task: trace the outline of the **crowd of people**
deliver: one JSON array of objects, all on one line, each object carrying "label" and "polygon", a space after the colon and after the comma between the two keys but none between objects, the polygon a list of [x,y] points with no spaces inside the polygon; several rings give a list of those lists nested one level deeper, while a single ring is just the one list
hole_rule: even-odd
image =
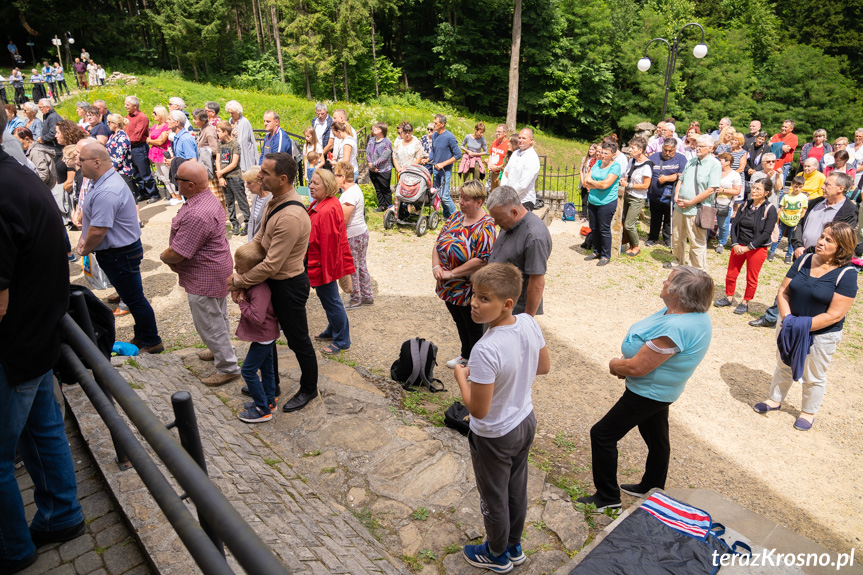
[{"label": "crowd of people", "polygon": [[[510,136],[500,124],[490,145],[481,122],[459,144],[442,114],[435,115],[422,139],[406,121],[391,142],[387,123],[374,124],[363,156],[346,112],[317,105],[300,150],[281,127],[279,113],[268,109],[262,118],[267,133],[260,149],[239,101],[230,101],[222,108],[213,100],[189,111],[179,96],[144,111],[136,96],[125,97],[125,115],[112,113],[103,100],[77,103],[77,122],[59,117],[47,95],[18,118],[14,103],[0,112],[4,135],[0,177],[14,184],[15,193],[0,199],[0,233],[16,246],[39,236],[36,256],[51,264],[41,273],[61,276],[63,235],[69,262],[83,256],[96,261],[118,293],[107,300],[134,318],[134,343],[142,354],[164,352],[154,309],[143,292],[140,202],[179,206],[161,257],[185,290],[194,325],[206,347],[197,356],[215,364],[215,374],[200,381],[215,387],[243,378],[241,392],[251,398],[237,416],[247,424],[272,421],[281,395],[275,340],[283,333],[301,368],[299,389],[280,405],[284,413],[303,409],[318,396],[317,342],[321,354],[336,355],[352,349],[349,312],[375,303],[366,259],[369,241],[364,194],[357,183],[363,158],[381,210],[395,209],[391,181],[412,164],[429,169],[446,220],[433,246],[431,275],[458,332],[460,353],[449,361],[471,419],[471,453],[488,539],[462,550],[468,563],[504,574],[526,559],[519,544],[526,511],[526,464],[536,425],[530,393],[534,378],[550,371],[548,351],[539,324],[552,241],[547,225],[534,213],[539,161],[530,127]],[[850,264],[857,244],[859,177],[854,170],[863,157],[863,128],[853,144],[827,146],[819,133],[805,150],[800,174],[791,174],[790,163],[798,143],[790,121],[769,141],[757,121],[744,136],[725,119],[712,135],[693,122],[680,140],[671,121],[661,122],[653,138],[633,137],[627,159],[612,136],[591,147],[580,171],[593,259],[606,266],[611,260],[611,222],[621,198],[625,254],[636,257],[642,248],[637,225],[646,208],[651,220],[647,244],[666,243],[675,255],[660,294],[662,308],[632,326],[622,345],[623,357],[610,360],[609,372],[627,382],[623,396],[590,431],[596,493],[578,500],[599,510],[621,507],[620,491],[638,496],[665,486],[670,456],[668,411],[707,352],[712,334],[709,308],[733,306],[738,273],[747,265],[747,288],[734,312],[744,314],[757,289],[758,271],[787,236],[789,269],[771,310],[753,324],[777,326],[777,365],[767,399],[752,408],[761,415],[779,409],[793,382],[802,381],[803,407],[793,427],[810,430],[826,389],[826,373],[857,290],[857,269]],[[55,445],[63,432],[47,396],[57,343],[45,337],[39,363],[21,366],[22,347],[65,312],[67,277],[20,297],[36,270],[16,277],[14,257],[0,262],[0,395],[27,388],[33,409],[52,411],[38,426],[45,443],[35,440],[23,458],[29,469],[44,449],[54,451],[59,476],[48,478],[63,520],[44,526],[36,516],[28,537],[22,509],[10,524],[19,538],[0,558],[11,573],[26,565],[42,542],[69,540],[83,527],[64,448]],[[640,483],[618,485],[616,443],[637,426],[650,450]],[[705,270],[707,241],[712,234],[719,254],[731,242],[724,297],[714,301],[714,282]],[[313,287],[328,321],[322,332],[310,335],[306,306]],[[235,336],[251,343],[241,363],[232,342],[227,297],[241,308]],[[38,423],[15,420],[12,441],[1,444],[4,459],[23,431]],[[462,177],[457,206],[449,192],[455,163]],[[82,232],[75,248],[58,220]],[[10,226],[22,209],[33,210],[23,227]],[[298,193],[301,165],[309,188],[307,199]],[[233,255],[228,238],[247,236]]]}]

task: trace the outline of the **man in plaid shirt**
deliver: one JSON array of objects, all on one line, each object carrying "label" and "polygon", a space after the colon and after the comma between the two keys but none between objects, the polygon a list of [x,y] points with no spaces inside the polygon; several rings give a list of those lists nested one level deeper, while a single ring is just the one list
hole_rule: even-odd
[{"label": "man in plaid shirt", "polygon": [[205,385],[213,387],[225,384],[239,377],[240,371],[235,351],[231,343],[227,303],[228,290],[226,280],[233,272],[233,262],[224,227],[224,209],[218,199],[209,191],[207,172],[201,163],[185,162],[179,167],[175,178],[179,192],[188,199],[172,222],[168,248],[159,257],[179,275],[179,285],[186,290],[195,327],[208,349],[200,351],[198,355],[202,360],[215,362],[216,374],[201,380]]}]

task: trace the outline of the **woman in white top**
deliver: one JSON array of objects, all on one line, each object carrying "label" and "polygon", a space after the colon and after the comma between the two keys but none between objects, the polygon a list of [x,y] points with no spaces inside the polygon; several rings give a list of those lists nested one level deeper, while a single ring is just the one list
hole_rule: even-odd
[{"label": "woman in white top", "polygon": [[719,153],[718,157],[722,170],[720,185],[716,193],[715,204],[717,211],[718,237],[717,236],[718,245],[714,250],[721,255],[729,238],[731,221],[734,215],[734,209],[733,205],[738,196],[742,196],[742,180],[740,174],[732,169],[733,155],[729,152]]},{"label": "woman in white top", "polygon": [[[314,127],[307,127],[304,132],[305,142],[303,149],[303,159],[306,171],[306,182],[309,182],[314,171],[323,166],[325,162],[325,158],[323,153],[323,149],[319,141]],[[311,152],[318,153],[318,159],[316,163],[310,162],[307,155]]]},{"label": "woman in white top", "polygon": [[354,181],[354,167],[346,161],[340,161],[333,166],[333,172],[342,192],[340,198],[345,219],[348,243],[354,262],[355,272],[352,276],[353,291],[348,305],[344,307],[348,310],[360,308],[364,305],[372,305],[374,301],[372,290],[371,277],[367,269],[366,256],[369,240],[369,231],[365,221],[364,197],[360,188]]},{"label": "woman in white top", "polygon": [[336,139],[333,150],[333,162],[346,161],[350,163],[354,170],[354,182],[358,179],[359,173],[357,159],[357,145],[355,137],[348,132],[348,126],[344,123],[336,121],[332,125],[331,131]]},{"label": "woman in white top", "polygon": [[623,245],[628,243],[627,256],[632,257],[637,256],[640,252],[639,239],[637,227],[638,218],[644,207],[647,197],[647,192],[651,182],[653,165],[648,159],[645,151],[647,144],[646,139],[636,136],[629,141],[629,153],[631,157],[625,176],[620,180],[619,190],[625,190],[623,213],[624,224]]},{"label": "woman in white top", "polygon": [[421,159],[425,156],[420,140],[413,135],[413,127],[409,122],[402,125],[400,137],[396,139],[393,149],[393,164],[398,174],[399,174],[409,165],[419,164]]}]

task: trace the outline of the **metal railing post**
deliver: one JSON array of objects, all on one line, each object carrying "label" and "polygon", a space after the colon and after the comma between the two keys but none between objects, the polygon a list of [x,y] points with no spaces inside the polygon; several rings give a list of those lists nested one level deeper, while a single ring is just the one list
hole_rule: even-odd
[{"label": "metal railing post", "polygon": [[[191,395],[188,391],[180,391],[172,394],[171,401],[175,417],[174,423],[168,427],[177,427],[181,445],[207,475],[207,468]],[[199,522],[202,528],[222,555],[225,555],[223,542],[204,518],[199,516]]]},{"label": "metal railing post", "polygon": [[[96,344],[95,330],[92,323],[87,306],[84,294],[81,292],[77,292],[70,295],[70,308],[74,310],[75,314],[75,321],[91,341]],[[115,460],[120,470],[127,470],[133,467],[132,465],[113,432],[112,431],[111,436],[116,455]],[[116,408],[113,397],[101,382],[97,381],[98,384],[110,403],[112,407]]]}]

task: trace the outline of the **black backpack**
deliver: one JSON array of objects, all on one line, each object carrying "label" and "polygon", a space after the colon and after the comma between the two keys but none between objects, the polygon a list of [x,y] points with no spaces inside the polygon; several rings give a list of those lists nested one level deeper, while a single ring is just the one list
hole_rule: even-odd
[{"label": "black backpack", "polygon": [[[95,344],[103,355],[110,360],[115,338],[115,320],[112,310],[107,306],[88,288],[77,284],[70,284],[70,295],[83,294],[87,314],[92,325],[96,339]],[[59,362],[55,370],[59,380],[65,383],[77,381],[70,370],[66,369],[63,362]],[[68,313],[73,320],[80,325],[81,320],[70,296],[70,306]]]},{"label": "black backpack", "polygon": [[444,415],[444,425],[453,429],[465,436],[467,436],[469,432],[469,426],[470,414],[467,408],[461,403],[456,401],[447,409]]},{"label": "black backpack", "polygon": [[420,338],[413,338],[402,343],[399,358],[391,365],[391,378],[400,383],[407,391],[413,387],[426,386],[431,392],[446,391],[442,383],[439,379],[434,378],[434,370],[438,348],[431,341]]}]

